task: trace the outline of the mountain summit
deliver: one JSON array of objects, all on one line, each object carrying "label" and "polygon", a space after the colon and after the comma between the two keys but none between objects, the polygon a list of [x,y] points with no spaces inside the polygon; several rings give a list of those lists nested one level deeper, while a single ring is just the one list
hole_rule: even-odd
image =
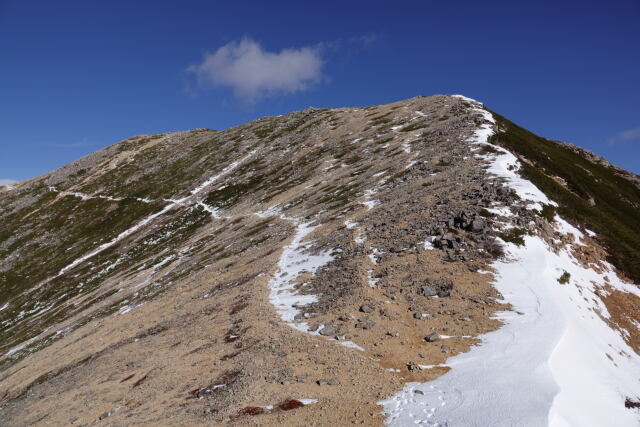
[{"label": "mountain summit", "polygon": [[224,131],[200,130],[129,138],[38,178],[0,188],[0,423],[7,425],[349,425],[511,425],[636,426],[640,419],[640,178],[581,148],[536,136],[467,97],[437,95],[366,108],[308,109],[282,116],[268,117]]}]

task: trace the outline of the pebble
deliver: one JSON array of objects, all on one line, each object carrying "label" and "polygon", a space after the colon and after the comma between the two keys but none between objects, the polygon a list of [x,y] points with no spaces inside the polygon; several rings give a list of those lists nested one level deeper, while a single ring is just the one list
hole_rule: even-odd
[{"label": "pebble", "polygon": [[423,339],[427,342],[433,342],[441,340],[441,336],[436,332],[432,332]]},{"label": "pebble", "polygon": [[330,325],[325,325],[321,330],[320,328],[319,334],[323,336],[329,336],[334,335],[336,334],[336,330]]},{"label": "pebble", "polygon": [[321,379],[315,382],[317,383],[317,384],[321,386],[326,385],[340,385],[340,381],[334,378],[329,378],[331,379]]},{"label": "pebble", "polygon": [[364,313],[371,313],[373,312],[373,308],[372,308],[368,305],[365,304],[360,307],[360,311]]}]

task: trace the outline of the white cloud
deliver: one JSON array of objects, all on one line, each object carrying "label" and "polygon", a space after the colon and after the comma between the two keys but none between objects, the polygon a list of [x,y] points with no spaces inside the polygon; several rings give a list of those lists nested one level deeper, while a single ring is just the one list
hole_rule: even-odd
[{"label": "white cloud", "polygon": [[17,181],[9,179],[0,179],[0,186],[4,186],[12,184],[16,182],[18,182]]},{"label": "white cloud", "polygon": [[607,140],[609,145],[614,145],[618,143],[625,142],[636,141],[640,141],[640,127],[632,129],[620,132]]},{"label": "white cloud", "polygon": [[323,63],[318,47],[305,47],[297,49],[284,49],[277,53],[265,51],[260,44],[250,39],[244,39],[238,42],[233,41],[217,49],[214,53],[208,52],[204,55],[202,62],[188,67],[187,71],[195,73],[200,86],[217,85],[227,86],[232,88],[236,96],[248,102],[254,102],[262,98],[278,95],[285,95],[305,90],[321,80]]}]

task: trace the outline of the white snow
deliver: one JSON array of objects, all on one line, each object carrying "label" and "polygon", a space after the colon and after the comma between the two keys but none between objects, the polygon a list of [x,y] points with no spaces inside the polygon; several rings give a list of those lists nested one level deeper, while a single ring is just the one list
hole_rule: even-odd
[{"label": "white snow", "polygon": [[368,256],[370,260],[373,264],[377,264],[377,256],[381,255],[383,252],[380,250],[376,248],[372,248],[372,253],[368,254]]},{"label": "white snow", "polygon": [[296,232],[291,243],[285,247],[278,263],[279,270],[269,282],[270,294],[269,298],[284,321],[295,328],[304,332],[308,332],[309,325],[304,322],[299,322],[293,318],[301,311],[296,307],[307,305],[317,301],[317,296],[299,294],[295,287],[297,277],[305,271],[314,275],[319,268],[330,262],[333,258],[328,251],[313,255],[305,254],[307,245],[302,242],[316,227],[306,223],[300,223],[296,220],[292,220],[296,223]]},{"label": "white snow", "polygon": [[[401,392],[382,402],[390,425],[407,425],[416,421],[423,421],[429,425],[505,425],[637,426],[638,416],[624,407],[625,396],[635,396],[639,390],[640,362],[637,357],[627,358],[619,353],[636,354],[624,342],[619,334],[610,328],[596,313],[606,311],[595,295],[593,282],[603,284],[604,276],[581,266],[565,251],[555,255],[539,237],[525,236],[525,247],[507,244],[508,252],[514,261],[497,261],[493,266],[497,271],[495,285],[515,311],[501,313],[500,317],[507,325],[483,336],[483,344],[448,360],[446,364],[452,368],[448,373],[429,383],[408,383]],[[571,284],[561,285],[556,281],[564,269],[572,275]],[[637,293],[634,287],[614,279],[615,287]],[[613,358],[618,368],[607,358],[607,354]],[[416,394],[413,390],[421,390],[424,394]]]},{"label": "white snow", "polygon": [[370,189],[366,191],[365,191],[364,195],[365,201],[361,202],[361,204],[365,206],[369,210],[370,210],[381,202],[378,200],[373,200],[370,198],[378,192],[378,190],[376,189]]},{"label": "white snow", "polygon": [[139,306],[134,305],[134,306],[127,305],[122,307],[121,307],[118,312],[118,315],[123,315],[133,310]]},{"label": "white snow", "polygon": [[355,343],[351,341],[340,341],[339,344],[344,346],[348,348],[356,349],[361,351],[365,351],[365,349]]},{"label": "white snow", "polygon": [[3,356],[3,358],[10,357],[17,352],[20,351],[35,341],[39,336],[30,339],[24,342],[19,345],[12,348],[6,352]]},{"label": "white snow", "polygon": [[409,141],[404,141],[402,144],[403,151],[408,154],[412,152],[412,149]]},{"label": "white snow", "polygon": [[[84,201],[94,199],[102,199],[112,201],[122,201],[126,198],[107,196],[109,195],[89,195],[84,193],[78,192],[61,191],[53,186],[49,186],[47,190],[58,193],[62,196],[70,196],[77,197]],[[141,198],[135,197],[132,199],[146,203],[151,203],[152,200],[145,198]]]},{"label": "white snow", "polygon": [[584,238],[584,234],[580,231],[572,226],[558,215],[555,215],[554,219],[555,225],[556,230],[563,234],[567,235],[572,234],[576,238],[580,239]]},{"label": "white snow", "polygon": [[434,237],[429,237],[428,239],[420,243],[426,251],[427,250],[433,250],[434,248],[433,244],[432,244]]},{"label": "white snow", "polygon": [[368,285],[372,288],[373,288],[377,287],[377,283],[380,279],[379,278],[375,278],[372,276],[373,270],[367,270],[367,277]]},{"label": "white snow", "polygon": [[354,236],[354,242],[357,244],[361,244],[365,242],[366,241],[366,237],[363,233],[361,229],[357,227],[358,223],[354,221],[350,220],[345,220],[344,224],[347,229],[354,229],[355,227]]},{"label": "white snow", "polygon": [[254,154],[257,151],[254,149],[242,158],[237,161],[230,164],[226,167],[219,173],[213,176],[206,180],[200,185],[191,191],[191,195],[195,195],[199,193],[207,187],[219,180],[222,177],[226,175],[235,169],[241,164]]},{"label": "white snow", "polygon": [[520,177],[517,172],[520,168],[520,164],[516,157],[508,151],[496,145],[490,144],[488,139],[493,133],[493,127],[495,124],[495,120],[490,112],[482,108],[482,104],[462,96],[457,96],[475,104],[474,110],[482,115],[487,123],[481,124],[472,137],[467,141],[476,144],[484,144],[489,145],[500,153],[484,156],[492,161],[490,166],[487,171],[505,179],[507,185],[516,191],[522,200],[532,202],[531,208],[542,210],[541,203],[550,204],[557,206],[555,202],[550,201],[537,187],[530,182]]},{"label": "white snow", "polygon": [[515,190],[522,200],[528,201],[532,203],[528,208],[542,210],[542,203],[557,206],[557,204],[548,199],[549,198],[530,182],[520,177],[517,172],[520,168],[520,163],[514,155],[498,146],[491,145],[501,153],[491,156],[493,161],[487,171],[505,179],[508,186]]},{"label": "white snow", "polygon": [[221,216],[220,211],[217,207],[214,207],[210,206],[202,201],[198,201],[197,204],[203,208],[206,212],[210,213],[210,214],[214,219],[218,219],[222,218],[222,214]]},{"label": "white snow", "polygon": [[[563,426],[639,426],[639,414],[624,407],[625,397],[636,397],[640,388],[640,358],[624,341],[621,334],[605,322],[610,316],[598,294],[606,284],[620,291],[640,295],[640,291],[636,286],[623,282],[605,263],[606,275],[584,267],[570,254],[570,246],[555,253],[539,236],[525,236],[525,246],[504,243],[508,258],[493,263],[494,285],[514,310],[498,314],[505,326],[482,336],[482,344],[447,360],[448,372],[435,380],[427,383],[407,383],[400,392],[381,402],[389,425],[486,426],[540,425]],[[509,153],[496,155],[489,170],[505,179],[521,198],[537,204],[550,202],[533,184],[518,177],[507,165],[519,166]],[[555,221],[556,231],[581,237],[581,232],[559,217]],[[484,142],[491,132],[483,126],[475,135],[474,142]],[[570,283],[562,285],[557,280],[564,271],[570,274]]]},{"label": "white snow", "polygon": [[421,368],[419,369],[431,369],[439,367],[447,367],[450,365],[442,364],[432,364],[430,365],[417,365]]},{"label": "white snow", "polygon": [[512,213],[510,208],[505,206],[501,207],[486,208],[488,209],[486,210],[493,214],[499,216],[509,217],[513,216],[513,213]]},{"label": "white snow", "polygon": [[276,206],[272,206],[265,210],[256,212],[255,215],[261,218],[264,218],[276,216],[280,216],[281,214],[281,210],[279,206],[275,205]]},{"label": "white snow", "polygon": [[381,203],[380,202],[379,200],[369,200],[362,203],[368,210],[370,210]]},{"label": "white snow", "polygon": [[[297,283],[296,279],[305,271],[314,276],[319,269],[334,259],[328,250],[315,255],[311,255],[305,252],[309,244],[302,241],[318,226],[312,226],[310,222],[303,223],[298,220],[280,215],[283,219],[293,221],[296,226],[296,232],[290,244],[285,246],[278,263],[278,271],[269,281],[269,300],[276,309],[282,320],[294,328],[312,335],[319,335],[319,329],[313,332],[309,330],[309,325],[305,322],[301,322],[295,319],[296,315],[300,313],[299,307],[307,305],[317,301],[317,296],[308,294],[299,294],[295,287]],[[351,348],[364,350],[352,341],[340,341],[341,345]]]}]

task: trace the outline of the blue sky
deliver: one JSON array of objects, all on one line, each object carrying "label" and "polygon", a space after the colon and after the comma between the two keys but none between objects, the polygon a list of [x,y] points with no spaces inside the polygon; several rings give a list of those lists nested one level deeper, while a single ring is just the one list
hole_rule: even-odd
[{"label": "blue sky", "polygon": [[0,180],[34,177],[132,135],[201,128],[222,129],[266,115],[275,115],[309,107],[336,107],[380,104],[420,95],[459,93],[483,101],[487,106],[542,136],[572,142],[602,155],[624,168],[640,172],[640,1],[623,0],[612,2],[481,2],[383,1],[297,2],[127,1],[54,1],[0,0]]}]

